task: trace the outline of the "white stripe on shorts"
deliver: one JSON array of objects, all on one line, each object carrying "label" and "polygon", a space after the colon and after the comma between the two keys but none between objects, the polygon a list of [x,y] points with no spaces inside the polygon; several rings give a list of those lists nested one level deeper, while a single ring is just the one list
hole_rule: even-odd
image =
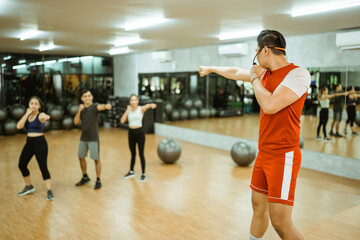
[{"label": "white stripe on shorts", "polygon": [[292,175],[292,170],[294,154],[294,151],[293,151],[285,154],[285,161],[283,177],[281,193],[281,199],[286,200],[288,200],[290,188],[291,179]]}]

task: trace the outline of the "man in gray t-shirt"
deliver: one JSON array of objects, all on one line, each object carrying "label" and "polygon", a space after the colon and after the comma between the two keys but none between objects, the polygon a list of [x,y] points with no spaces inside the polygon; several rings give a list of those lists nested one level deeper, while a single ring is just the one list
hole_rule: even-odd
[{"label": "man in gray t-shirt", "polygon": [[[331,125],[331,129],[329,135],[332,136],[339,137],[343,137],[343,135],[339,134],[339,126],[342,119],[343,106],[344,104],[345,96],[341,95],[342,96],[336,96],[334,97],[333,114],[333,121]],[[340,84],[336,85],[335,93],[342,93],[342,86],[343,85]],[[336,124],[336,132],[334,135],[333,129]]]},{"label": "man in gray t-shirt", "polygon": [[81,99],[84,104],[80,104],[79,109],[74,119],[75,126],[81,123],[82,132],[79,143],[78,150],[78,156],[80,161],[80,165],[83,175],[82,179],[75,186],[80,186],[85,184],[90,181],[90,179],[87,174],[87,166],[85,156],[86,158],[88,150],[90,150],[90,158],[94,160],[96,169],[97,179],[94,189],[98,189],[101,188],[100,173],[101,175],[101,165],[99,153],[99,138],[98,115],[98,111],[109,110],[113,107],[109,104],[101,104],[93,103],[93,97],[92,93],[88,90],[82,91]]}]

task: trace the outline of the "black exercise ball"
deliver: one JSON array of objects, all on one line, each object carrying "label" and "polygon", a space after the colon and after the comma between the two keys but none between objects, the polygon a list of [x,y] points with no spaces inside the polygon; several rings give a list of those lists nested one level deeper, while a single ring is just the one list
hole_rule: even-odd
[{"label": "black exercise ball", "polygon": [[299,147],[302,149],[304,146],[304,140],[302,136],[300,136],[300,140]]},{"label": "black exercise ball", "polygon": [[62,121],[62,126],[64,129],[68,129],[67,130],[72,128],[73,126],[73,118],[70,116],[64,116],[64,117]]},{"label": "black exercise ball", "polygon": [[188,118],[188,111],[185,109],[180,109],[179,112],[180,113],[179,118],[180,120],[184,120]]},{"label": "black exercise ball", "polygon": [[79,108],[79,104],[75,103],[72,103],[68,104],[68,105],[66,109],[68,114],[73,117],[75,116]]},{"label": "black exercise ball", "polygon": [[189,113],[189,117],[190,119],[194,119],[198,117],[198,113],[197,109],[193,108],[191,109],[190,109]]},{"label": "black exercise ball", "polygon": [[44,131],[48,131],[51,130],[51,122],[52,121],[49,120],[45,121],[44,127]]},{"label": "black exercise ball", "polygon": [[171,113],[170,116],[171,114],[171,120],[175,121],[178,120],[179,120],[180,114],[178,110],[174,109]]},{"label": "black exercise ball", "polygon": [[50,108],[49,114],[51,118],[51,120],[56,121],[61,121],[63,117],[64,113],[64,111],[60,106],[56,106],[51,109]]},{"label": "black exercise ball", "polygon": [[3,127],[5,135],[15,135],[17,132],[17,122],[15,120],[11,119],[8,119],[4,122]]},{"label": "black exercise ball", "polygon": [[171,139],[164,139],[158,144],[157,151],[158,155],[161,160],[165,163],[168,164],[172,164],[176,162],[179,158],[181,154],[181,147],[179,143],[175,140]]},{"label": "black exercise ball", "polygon": [[238,164],[240,166],[247,166],[253,162],[256,156],[256,150],[254,146],[249,143],[245,141],[241,141],[234,144],[231,149],[231,156],[234,162]]},{"label": "black exercise ball", "polygon": [[25,106],[24,106],[20,104],[15,104],[11,107],[10,112],[12,117],[16,120],[20,120],[26,112],[26,110]]},{"label": "black exercise ball", "polygon": [[172,104],[170,103],[166,103],[164,107],[165,112],[166,114],[170,114],[172,112],[173,108]]},{"label": "black exercise ball", "polygon": [[0,122],[6,120],[7,116],[8,118],[8,113],[6,108],[2,107],[0,109]]},{"label": "black exercise ball", "polygon": [[186,99],[184,103],[184,107],[189,110],[190,110],[193,104],[192,100],[190,99]]},{"label": "black exercise ball", "polygon": [[198,110],[202,108],[203,104],[202,106],[202,100],[201,99],[197,99],[193,101],[193,105],[197,110],[198,108]]},{"label": "black exercise ball", "polygon": [[54,107],[56,106],[52,103],[46,103],[46,112],[48,112]]}]

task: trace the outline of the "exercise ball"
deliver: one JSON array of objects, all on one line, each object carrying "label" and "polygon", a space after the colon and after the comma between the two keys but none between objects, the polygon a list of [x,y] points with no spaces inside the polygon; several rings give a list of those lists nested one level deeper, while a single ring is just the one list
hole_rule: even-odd
[{"label": "exercise ball", "polygon": [[191,109],[193,103],[191,99],[186,99],[184,103],[184,107],[189,110]]},{"label": "exercise ball", "polygon": [[201,99],[198,99],[194,100],[193,104],[196,109],[201,109],[202,107],[202,103]]},{"label": "exercise ball", "polygon": [[68,114],[73,117],[75,116],[79,108],[79,104],[75,103],[70,103],[69,105],[68,103],[67,110],[66,108]]},{"label": "exercise ball", "polygon": [[256,150],[254,146],[253,146],[249,143],[245,141],[241,141],[234,144],[231,149],[231,156],[234,162],[238,164],[240,166],[247,166],[253,162],[256,156]]},{"label": "exercise ball", "polygon": [[6,119],[8,115],[7,109],[2,107],[0,109],[0,122],[6,120]]},{"label": "exercise ball", "polygon": [[68,129],[67,130],[72,128],[73,126],[73,118],[70,116],[64,116],[64,117],[62,121],[62,126],[64,129]]},{"label": "exercise ball", "polygon": [[171,120],[175,121],[179,119],[180,115],[179,111],[175,109],[171,112]]},{"label": "exercise ball", "polygon": [[217,112],[215,108],[211,108],[210,111],[210,115],[211,117],[215,117],[215,116]]},{"label": "exercise ball", "polygon": [[4,122],[3,127],[5,135],[15,135],[17,132],[17,122],[15,120],[11,119],[8,119]]},{"label": "exercise ball", "polygon": [[199,114],[200,118],[204,118],[207,117],[207,109],[202,108],[201,110],[200,108]]},{"label": "exercise ball", "polygon": [[170,114],[172,112],[173,108],[172,104],[170,103],[166,103],[164,107],[165,112],[166,114]]},{"label": "exercise ball", "polygon": [[182,109],[178,111],[180,112],[179,120],[180,118],[180,120],[184,120],[188,118],[188,111],[186,109]]},{"label": "exercise ball", "polygon": [[56,106],[52,103],[46,103],[46,111],[48,112],[54,107]]},{"label": "exercise ball", "polygon": [[51,128],[51,122],[52,121],[49,120],[45,121],[44,127],[44,131],[49,131]]},{"label": "exercise ball", "polygon": [[56,106],[51,109],[50,108],[49,115],[50,115],[52,120],[55,121],[61,121],[63,117],[64,111],[60,106]]},{"label": "exercise ball", "polygon": [[16,120],[20,120],[26,112],[26,108],[23,105],[19,104],[15,104],[11,107],[10,112],[12,117]]},{"label": "exercise ball", "polygon": [[197,109],[193,108],[191,109],[190,109],[189,113],[189,117],[190,119],[194,119],[198,117],[198,113]]},{"label": "exercise ball", "polygon": [[300,136],[300,140],[299,147],[302,149],[304,146],[304,140],[302,136]]},{"label": "exercise ball", "polygon": [[165,163],[168,164],[172,164],[176,162],[179,158],[181,154],[181,148],[180,144],[176,141],[172,139],[164,139],[158,144],[157,151],[158,155],[161,160]]},{"label": "exercise ball", "polygon": [[358,124],[356,125],[360,127],[360,111],[357,111],[356,114],[355,123]]}]

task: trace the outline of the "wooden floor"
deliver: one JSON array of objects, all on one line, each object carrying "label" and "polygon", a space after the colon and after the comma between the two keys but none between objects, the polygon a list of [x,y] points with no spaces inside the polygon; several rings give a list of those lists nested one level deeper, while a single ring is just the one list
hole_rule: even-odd
[{"label": "wooden floor", "polygon": [[[248,114],[236,117],[216,118],[200,119],[180,121],[169,121],[165,123],[168,124],[186,128],[194,129],[237,137],[258,141],[259,129],[259,120],[260,122],[259,114]],[[338,155],[351,158],[360,159],[360,152],[358,149],[360,145],[360,136],[353,136],[348,133],[345,138],[338,138],[332,137],[332,142],[317,141],[315,140],[316,136],[316,131],[319,119],[315,116],[303,115],[301,117],[301,134],[304,140],[304,149],[319,152],[330,154]],[[345,121],[342,121],[340,125],[340,133],[343,134],[345,125]],[[332,121],[330,118],[327,125],[327,133],[329,132]],[[360,134],[360,129],[358,126],[353,128]],[[349,126],[347,131],[350,131]],[[322,131],[321,132],[321,136],[323,136]]]},{"label": "wooden floor", "polygon": [[[145,155],[147,160],[148,182],[139,183],[139,160],[135,170],[137,174],[135,179],[123,180],[121,176],[128,171],[130,155],[127,140],[127,131],[120,129],[106,129],[102,128],[100,132],[103,188],[97,191],[93,189],[95,177],[94,163],[88,158],[88,166],[91,183],[80,188],[73,185],[82,177],[76,154],[80,130],[54,131],[45,133],[49,146],[49,168],[51,173],[55,200],[51,202],[46,200],[46,189],[35,159],[30,162],[29,167],[36,191],[30,195],[20,197],[16,195],[24,186],[22,177],[17,167],[19,155],[25,141],[25,134],[0,138],[0,180],[1,184],[0,205],[0,239],[84,239],[88,240],[111,239],[142,240],[231,240],[248,239],[250,221],[252,212],[250,198],[251,194],[249,186],[252,167],[238,167],[232,162],[229,152],[180,141],[183,154],[176,165],[163,165],[157,157],[156,146],[164,138],[154,135],[146,135]],[[294,223],[307,240],[353,240],[360,239],[360,182],[301,168],[298,179],[295,206],[293,215]],[[267,240],[279,239],[271,226],[263,239]]]}]

